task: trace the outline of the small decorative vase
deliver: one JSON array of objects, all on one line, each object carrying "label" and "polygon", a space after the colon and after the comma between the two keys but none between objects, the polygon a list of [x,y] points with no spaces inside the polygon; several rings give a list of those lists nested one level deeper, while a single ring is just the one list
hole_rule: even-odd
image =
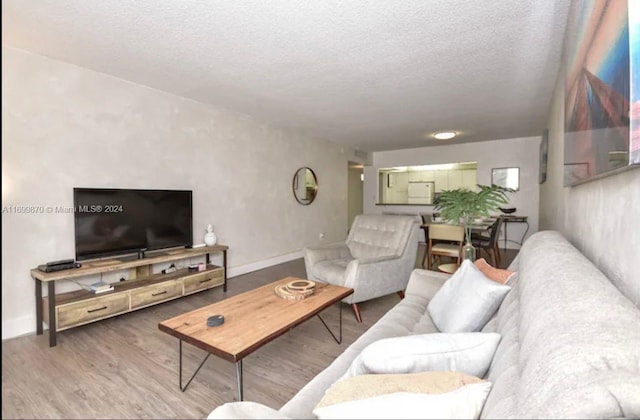
[{"label": "small decorative vase", "polygon": [[463,260],[469,260],[473,262],[476,260],[476,249],[470,242],[466,242],[464,246],[463,247]]},{"label": "small decorative vase", "polygon": [[217,240],[217,238],[214,232],[213,233],[213,228],[211,224],[210,223],[207,227],[205,236],[204,237],[204,241],[207,246],[212,246],[216,244]]}]

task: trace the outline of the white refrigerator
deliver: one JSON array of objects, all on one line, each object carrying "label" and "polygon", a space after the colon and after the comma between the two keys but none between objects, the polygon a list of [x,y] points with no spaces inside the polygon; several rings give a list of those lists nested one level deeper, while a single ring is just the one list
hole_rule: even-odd
[{"label": "white refrigerator", "polygon": [[434,199],[435,187],[435,182],[414,182],[408,182],[408,204],[424,204],[429,205],[433,204]]}]

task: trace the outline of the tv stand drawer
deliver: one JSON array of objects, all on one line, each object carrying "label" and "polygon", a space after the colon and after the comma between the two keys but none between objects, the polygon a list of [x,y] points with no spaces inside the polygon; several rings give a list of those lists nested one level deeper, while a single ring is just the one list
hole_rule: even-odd
[{"label": "tv stand drawer", "polygon": [[129,311],[129,293],[117,293],[105,296],[63,305],[57,307],[57,329],[59,330],[88,323],[94,321]]},{"label": "tv stand drawer", "polygon": [[172,280],[139,289],[131,291],[131,309],[137,309],[156,303],[178,297],[182,294],[182,286],[180,282],[175,280]]},{"label": "tv stand drawer", "polygon": [[224,283],[224,271],[221,267],[217,269],[196,274],[192,276],[185,277],[183,278],[184,290],[184,295],[221,285]]}]

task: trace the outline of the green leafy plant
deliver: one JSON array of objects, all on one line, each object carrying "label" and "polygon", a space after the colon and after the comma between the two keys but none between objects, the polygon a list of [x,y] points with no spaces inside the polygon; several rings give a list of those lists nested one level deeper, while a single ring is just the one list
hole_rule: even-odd
[{"label": "green leafy plant", "polygon": [[497,210],[503,205],[508,203],[507,193],[513,192],[514,190],[496,185],[478,185],[480,191],[472,191],[466,188],[451,190],[446,190],[442,192],[435,202],[435,210],[439,211],[439,215],[445,221],[449,223],[461,223],[465,228],[465,234],[467,243],[471,243],[471,227],[475,219],[482,216],[488,217],[491,211]]}]

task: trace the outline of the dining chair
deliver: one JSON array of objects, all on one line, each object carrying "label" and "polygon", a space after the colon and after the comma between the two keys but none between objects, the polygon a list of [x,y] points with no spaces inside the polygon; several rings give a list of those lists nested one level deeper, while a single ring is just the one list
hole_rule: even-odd
[{"label": "dining chair", "polygon": [[428,244],[429,235],[428,234],[428,224],[432,223],[433,219],[433,213],[419,213],[422,222],[420,226],[423,232],[424,236],[424,241],[419,241],[418,245],[420,249],[424,250],[421,267],[424,268],[425,261],[427,256]]},{"label": "dining chair", "polygon": [[[455,258],[457,263],[461,264],[462,249],[465,235],[463,226],[457,225],[441,224],[431,223],[428,228],[427,269],[431,270],[434,260],[443,256]],[[447,241],[443,242],[433,243],[436,241]]]},{"label": "dining chair", "polygon": [[472,233],[472,243],[479,253],[483,250],[487,253],[490,258],[492,263],[495,267],[500,267],[501,259],[498,242],[500,230],[503,222],[503,218],[497,218],[491,227],[489,237]]}]

